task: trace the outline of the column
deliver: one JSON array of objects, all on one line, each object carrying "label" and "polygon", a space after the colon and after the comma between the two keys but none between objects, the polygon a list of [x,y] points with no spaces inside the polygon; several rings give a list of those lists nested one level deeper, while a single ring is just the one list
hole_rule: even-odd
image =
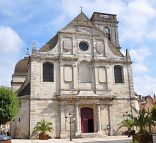
[{"label": "column", "polygon": [[81,129],[80,124],[81,126],[80,121],[80,109],[78,104],[76,104],[76,136],[80,134],[81,133]]},{"label": "column", "polygon": [[65,124],[65,109],[64,102],[61,101],[60,110],[61,113],[60,113],[61,127],[61,131],[60,138],[67,138],[67,134],[65,126],[66,122]]},{"label": "column", "polygon": [[101,113],[100,104],[97,105],[98,118],[98,133],[102,132],[101,125]]}]

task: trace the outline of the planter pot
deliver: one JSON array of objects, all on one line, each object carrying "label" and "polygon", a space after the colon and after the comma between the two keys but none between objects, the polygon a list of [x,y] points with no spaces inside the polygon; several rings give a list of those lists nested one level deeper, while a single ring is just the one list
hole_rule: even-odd
[{"label": "planter pot", "polygon": [[42,140],[48,140],[49,139],[49,135],[45,133],[40,133],[39,135],[39,139]]},{"label": "planter pot", "polygon": [[138,141],[140,143],[153,143],[153,139],[152,135],[148,134],[136,134],[134,135],[133,136],[133,141]]},{"label": "planter pot", "polygon": [[135,130],[133,130],[127,131],[129,130],[125,131],[125,133],[123,133],[129,137],[135,134]]}]

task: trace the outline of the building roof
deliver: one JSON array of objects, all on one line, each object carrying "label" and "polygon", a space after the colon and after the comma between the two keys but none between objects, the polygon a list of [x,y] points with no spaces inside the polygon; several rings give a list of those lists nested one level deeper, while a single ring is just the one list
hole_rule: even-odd
[{"label": "building roof", "polygon": [[78,15],[78,16],[71,21],[66,27],[82,26],[95,28],[95,26],[86,15],[82,12]]},{"label": "building roof", "polygon": [[19,61],[17,63],[14,70],[14,75],[27,75],[28,71],[28,64],[29,58],[28,57],[24,57],[26,58],[22,59]]},{"label": "building roof", "polygon": [[[111,16],[111,20],[116,21],[117,21],[116,19],[116,15],[112,14],[108,14],[96,12],[95,11],[91,19],[89,19],[81,10],[81,13],[62,29],[65,29],[69,27],[82,26],[93,28],[97,30],[99,32],[105,36],[106,36],[104,32],[97,28],[92,21],[92,20],[94,16],[94,15],[98,14],[109,15]],[[39,50],[39,52],[46,52],[52,50],[56,45],[58,41],[58,34],[55,35],[55,36],[42,47]],[[108,41],[108,43],[110,47],[114,54],[118,56],[122,56],[123,58],[123,55],[118,48],[117,49],[111,41]]]},{"label": "building roof", "polygon": [[56,34],[51,40],[47,42],[44,46],[39,49],[39,52],[46,52],[52,50],[56,45],[58,41],[58,34]]},{"label": "building roof", "polygon": [[24,86],[24,83],[22,86],[19,90],[18,92],[18,96],[21,96],[30,95],[30,83],[28,83],[28,84]]}]

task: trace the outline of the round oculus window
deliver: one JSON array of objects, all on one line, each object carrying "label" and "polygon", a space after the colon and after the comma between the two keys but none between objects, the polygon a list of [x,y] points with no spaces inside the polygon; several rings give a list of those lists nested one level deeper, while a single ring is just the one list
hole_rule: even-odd
[{"label": "round oculus window", "polygon": [[79,48],[84,51],[87,51],[89,47],[87,43],[85,42],[80,42],[79,44]]}]

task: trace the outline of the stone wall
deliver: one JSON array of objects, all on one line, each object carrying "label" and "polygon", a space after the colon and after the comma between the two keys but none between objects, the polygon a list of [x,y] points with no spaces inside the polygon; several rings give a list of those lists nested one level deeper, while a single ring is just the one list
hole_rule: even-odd
[{"label": "stone wall", "polygon": [[24,138],[28,139],[29,137],[29,110],[30,112],[29,107],[29,97],[21,97],[20,100],[20,110],[15,120],[11,121],[11,137],[14,138]]}]

